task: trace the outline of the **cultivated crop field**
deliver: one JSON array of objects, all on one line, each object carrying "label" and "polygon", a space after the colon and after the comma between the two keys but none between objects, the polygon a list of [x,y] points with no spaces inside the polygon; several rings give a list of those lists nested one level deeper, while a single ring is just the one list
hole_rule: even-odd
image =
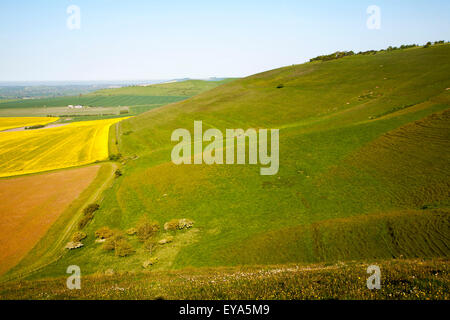
[{"label": "cultivated crop field", "polygon": [[87,167],[42,174],[4,179],[0,179],[0,275],[8,269],[18,263],[25,255],[39,240],[62,213],[81,193],[95,179],[101,165],[95,165]]},{"label": "cultivated crop field", "polygon": [[39,125],[44,125],[55,121],[59,119],[58,118],[50,117],[2,117],[4,118],[0,118],[0,131],[21,127]]},{"label": "cultivated crop field", "polygon": [[79,109],[70,109],[66,107],[49,107],[51,108],[43,107],[19,108],[0,108],[0,117],[20,117],[25,115],[30,116],[43,118],[49,115],[53,117],[68,117],[72,118],[81,117],[85,117],[100,116],[109,116],[113,115],[120,116],[120,111],[128,113],[130,108],[126,107],[91,107]]},{"label": "cultivated crop field", "polygon": [[108,141],[109,129],[111,125],[124,119],[122,118],[117,119],[100,120],[70,123],[64,126],[53,128],[0,133],[0,177],[13,176],[83,165],[97,161],[108,159]]}]

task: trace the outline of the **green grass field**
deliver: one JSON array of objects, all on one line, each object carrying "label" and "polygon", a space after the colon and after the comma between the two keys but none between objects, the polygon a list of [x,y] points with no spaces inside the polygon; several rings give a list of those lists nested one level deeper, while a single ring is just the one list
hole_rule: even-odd
[{"label": "green grass field", "polygon": [[[449,184],[450,172],[448,153],[450,146],[450,44],[365,55],[357,55],[325,62],[315,62],[276,69],[227,83],[177,103],[155,109],[124,121],[115,130],[118,150],[122,155],[121,168],[122,174],[103,195],[100,209],[85,230],[88,235],[83,248],[67,252],[57,261],[28,276],[32,279],[64,276],[67,265],[79,265],[85,274],[102,273],[109,269],[121,272],[137,272],[142,270],[142,263],[149,258],[159,259],[150,269],[160,271],[185,268],[302,263],[335,263],[339,261],[377,261],[387,259],[442,258],[445,266],[450,254]],[[202,120],[204,128],[214,127],[223,131],[227,128],[280,128],[280,170],[276,176],[260,176],[259,166],[241,165],[175,165],[170,161],[171,150],[175,144],[170,141],[172,131],[178,128],[188,128],[192,133],[194,120]],[[124,231],[135,226],[142,215],[147,215],[161,225],[174,218],[187,218],[195,221],[193,228],[186,231],[160,232],[158,240],[173,235],[173,242],[160,246],[150,255],[134,235],[127,237],[135,252],[127,257],[118,257],[95,244],[95,231],[104,226]],[[9,276],[22,272],[23,264],[10,271]],[[334,297],[328,293],[323,293],[321,297]],[[223,295],[227,297],[242,297],[238,295]],[[123,94],[139,94],[127,91]]]}]

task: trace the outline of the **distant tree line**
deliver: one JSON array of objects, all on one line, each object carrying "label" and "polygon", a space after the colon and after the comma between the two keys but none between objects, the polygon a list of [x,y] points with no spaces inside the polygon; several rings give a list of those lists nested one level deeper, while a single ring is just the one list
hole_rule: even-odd
[{"label": "distant tree line", "polygon": [[338,59],[348,56],[354,55],[356,54],[352,51],[340,51],[327,55],[323,55],[310,59],[310,62],[317,61],[326,61]]},{"label": "distant tree line", "polygon": [[[379,52],[388,51],[401,50],[416,47],[421,47],[417,44],[412,44],[410,45],[401,45],[400,47],[396,47],[390,46],[386,49],[376,50],[361,51],[355,54],[353,51],[338,51],[334,53],[327,55],[323,55],[310,59],[310,62],[317,61],[328,61],[342,58],[347,56],[358,55],[371,55],[375,54]],[[427,48],[433,45],[449,43],[442,40],[441,41],[429,42],[422,47]]]}]

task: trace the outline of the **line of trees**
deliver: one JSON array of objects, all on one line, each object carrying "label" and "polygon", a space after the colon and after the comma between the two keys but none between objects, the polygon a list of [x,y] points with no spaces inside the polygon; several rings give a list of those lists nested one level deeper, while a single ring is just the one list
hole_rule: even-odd
[{"label": "line of trees", "polygon": [[[347,56],[358,55],[370,55],[375,54],[379,52],[388,51],[401,50],[421,46],[417,44],[412,44],[408,45],[401,45],[400,47],[390,46],[386,49],[376,50],[361,51],[355,54],[353,51],[338,51],[334,53],[327,55],[323,55],[310,59],[310,62],[317,61],[328,61],[342,58]],[[433,42],[429,42],[422,47],[426,48],[435,45],[449,43],[443,40]]]}]

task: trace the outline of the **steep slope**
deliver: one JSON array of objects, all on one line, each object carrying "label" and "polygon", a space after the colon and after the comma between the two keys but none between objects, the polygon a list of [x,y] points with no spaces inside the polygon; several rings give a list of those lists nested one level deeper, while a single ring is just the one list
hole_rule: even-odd
[{"label": "steep slope", "polygon": [[[189,218],[195,221],[193,230],[177,232],[172,244],[157,250],[152,254],[160,260],[152,269],[182,268],[188,266],[214,266],[238,264],[341,260],[371,258],[441,256],[449,256],[448,219],[449,170],[447,153],[449,132],[448,114],[450,78],[450,44],[379,53],[369,56],[353,56],[326,62],[315,62],[273,70],[231,82],[184,101],[151,111],[121,123],[119,133],[119,148],[124,157],[123,174],[105,194],[100,209],[87,229],[89,235],[84,248],[70,253],[34,277],[56,276],[68,264],[78,264],[87,273],[113,268],[117,270],[141,270],[143,261],[149,257],[139,241],[130,240],[137,252],[126,258],[119,258],[94,243],[94,231],[103,226],[125,230],[134,226],[144,213],[162,225],[173,218]],[[176,128],[185,128],[192,132],[194,120],[202,120],[204,128],[280,128],[280,170],[276,176],[261,176],[256,165],[174,165],[170,159],[172,147],[171,134]],[[424,225],[430,226],[409,246],[402,245]],[[431,204],[440,208],[423,216],[420,210]],[[385,248],[374,252],[372,248]],[[367,242],[367,247],[357,247]],[[367,228],[375,224],[380,227]]]},{"label": "steep slope", "polygon": [[[361,211],[367,211],[371,214],[323,220],[307,225],[284,228],[250,237],[240,244],[226,250],[222,256],[229,264],[264,263],[283,263],[295,261],[329,261],[370,258],[376,259],[450,256],[450,212],[449,207],[450,186],[449,155],[443,150],[450,150],[450,110],[447,109],[389,132],[351,154],[322,174],[314,180],[320,201],[316,204],[311,204],[310,208],[314,206],[319,210],[327,205],[345,204],[351,214],[351,203],[354,207],[361,206]],[[381,212],[383,206],[390,210],[396,207],[395,211]],[[261,252],[273,253],[269,256],[260,254]],[[377,206],[379,210],[372,212]]]}]

